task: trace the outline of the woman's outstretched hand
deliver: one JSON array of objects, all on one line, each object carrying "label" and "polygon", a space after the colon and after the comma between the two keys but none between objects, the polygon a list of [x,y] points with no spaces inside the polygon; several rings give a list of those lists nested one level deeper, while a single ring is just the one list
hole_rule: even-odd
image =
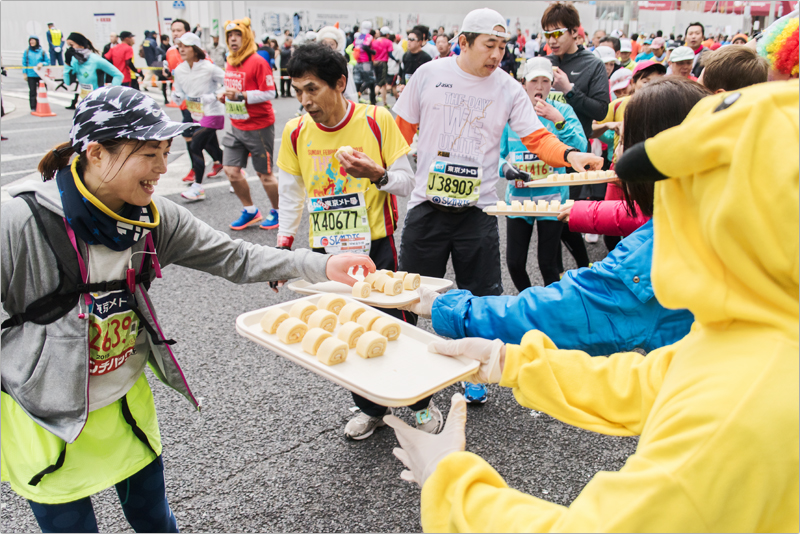
[{"label": "woman's outstretched hand", "polygon": [[326,266],[326,275],[329,280],[345,283],[349,286],[353,286],[358,280],[354,278],[348,273],[352,268],[354,273],[361,269],[365,276],[369,273],[375,272],[376,266],[369,256],[360,254],[342,253],[344,254],[331,255],[328,260]]}]

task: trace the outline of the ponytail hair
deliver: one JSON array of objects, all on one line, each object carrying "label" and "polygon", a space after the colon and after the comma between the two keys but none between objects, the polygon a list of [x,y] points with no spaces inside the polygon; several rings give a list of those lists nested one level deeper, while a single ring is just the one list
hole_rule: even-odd
[{"label": "ponytail hair", "polygon": [[[53,179],[58,171],[63,168],[69,166],[71,158],[75,151],[70,142],[65,142],[56,146],[43,157],[38,166],[38,171],[41,173],[43,181],[47,181]],[[85,163],[81,160],[81,164]]]}]

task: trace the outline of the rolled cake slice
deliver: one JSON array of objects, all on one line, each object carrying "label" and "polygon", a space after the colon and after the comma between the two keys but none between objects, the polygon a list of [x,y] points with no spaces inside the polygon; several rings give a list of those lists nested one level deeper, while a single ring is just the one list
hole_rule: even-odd
[{"label": "rolled cake slice", "polygon": [[537,202],[536,211],[547,211],[547,206],[548,204],[546,200],[538,200]]},{"label": "rolled cake slice", "polygon": [[397,321],[386,317],[381,317],[372,324],[371,331],[376,332],[385,337],[390,341],[397,340],[401,332],[401,328]]},{"label": "rolled cake slice", "polygon": [[371,285],[365,281],[363,282],[356,282],[352,289],[352,295],[359,298],[366,298],[370,296],[372,289]]},{"label": "rolled cake slice", "polygon": [[380,277],[380,273],[376,271],[377,272],[370,273],[364,278],[364,282],[370,284],[371,288],[375,288],[375,283],[378,279]]},{"label": "rolled cake slice", "polygon": [[420,275],[415,273],[410,273],[403,279],[403,285],[404,289],[409,290],[415,290],[419,288],[421,283]]},{"label": "rolled cake slice", "polygon": [[368,310],[359,316],[356,322],[365,328],[366,331],[370,331],[372,324],[382,316],[376,311]]},{"label": "rolled cake slice", "polygon": [[309,318],[312,313],[318,309],[316,305],[313,304],[306,300],[295,302],[291,308],[289,313],[290,317],[299,319],[307,323]]},{"label": "rolled cake slice", "polygon": [[393,277],[400,280],[403,280],[408,273],[404,271],[397,271],[393,273]]},{"label": "rolled cake slice", "polygon": [[560,200],[556,199],[551,201],[550,201],[548,209],[548,211],[559,211],[560,207]]},{"label": "rolled cake slice", "polygon": [[496,204],[496,209],[499,211],[506,211],[508,207],[505,201],[499,200]]},{"label": "rolled cake slice", "polygon": [[289,317],[289,313],[279,308],[273,308],[264,314],[261,320],[261,327],[264,332],[271,334],[275,334],[281,323]]},{"label": "rolled cake slice", "polygon": [[391,278],[393,279],[386,280],[383,286],[383,293],[388,296],[393,296],[398,295],[403,292],[403,281],[396,278]]},{"label": "rolled cake slice", "polygon": [[316,355],[319,347],[325,339],[332,337],[331,333],[321,328],[312,328],[304,335],[302,342],[302,349],[309,354]]},{"label": "rolled cake slice", "polygon": [[351,303],[346,304],[339,313],[338,317],[340,324],[344,324],[351,321],[356,321],[360,315],[366,311],[366,308],[356,303]]},{"label": "rolled cake slice", "polygon": [[347,358],[348,352],[348,347],[346,343],[338,339],[330,337],[321,342],[316,354],[319,361],[324,364],[330,366],[344,362]]},{"label": "rolled cake slice", "polygon": [[361,325],[355,322],[347,322],[342,325],[337,334],[337,338],[347,343],[349,348],[355,348],[359,338],[366,332],[365,328]]},{"label": "rolled cake slice", "polygon": [[300,342],[303,338],[308,330],[307,324],[301,320],[295,317],[289,317],[281,323],[277,330],[277,334],[280,341],[286,344],[292,344]]},{"label": "rolled cake slice", "polygon": [[378,278],[373,285],[373,288],[379,291],[383,292],[385,284],[395,279],[393,277],[385,274],[381,274]]},{"label": "rolled cake slice", "polygon": [[346,302],[343,298],[338,295],[334,294],[325,294],[318,300],[316,305],[319,309],[326,310],[338,315],[342,308],[345,306]]},{"label": "rolled cake slice", "polygon": [[354,151],[354,149],[350,146],[342,146],[335,152],[334,156],[339,162],[339,156],[343,153],[347,153],[348,155],[352,155]]},{"label": "rolled cake slice", "polygon": [[514,211],[521,211],[522,209],[522,204],[518,201],[512,201],[511,204],[511,210]]},{"label": "rolled cake slice", "polygon": [[375,332],[370,331],[364,333],[359,339],[357,343],[356,350],[360,357],[367,359],[382,356],[386,349],[388,342],[387,338]]},{"label": "rolled cake slice", "polygon": [[332,312],[325,310],[315,310],[310,316],[308,320],[308,324],[310,328],[321,328],[329,332],[333,332],[337,323],[337,316]]}]

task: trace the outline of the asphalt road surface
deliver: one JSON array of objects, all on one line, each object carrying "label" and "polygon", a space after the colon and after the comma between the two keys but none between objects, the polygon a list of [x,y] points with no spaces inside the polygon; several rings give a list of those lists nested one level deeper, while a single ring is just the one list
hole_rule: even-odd
[{"label": "asphalt road surface", "polygon": [[[170,265],[150,289],[166,334],[178,341],[176,352],[194,394],[202,399],[203,409],[198,414],[184,399],[147,373],[155,396],[162,434],[168,498],[182,531],[273,531],[390,532],[419,531],[419,488],[398,478],[403,465],[390,454],[397,443],[392,430],[384,427],[365,441],[348,441],[342,433],[354,405],[349,392],[236,334],[233,321],[242,313],[298,297],[286,289],[275,295],[265,283],[239,286],[200,272]],[[635,448],[637,439],[605,436],[580,430],[518,405],[509,390],[491,385],[489,403],[468,409],[467,449],[487,459],[513,488],[567,506],[596,472],[618,470]],[[50,95],[50,104],[57,117],[39,118],[28,114],[27,88],[17,70],[3,81],[3,101],[13,103],[17,109],[2,119],[2,159],[0,185],[4,186],[33,174],[42,154],[67,138],[72,112],[64,109],[70,97]],[[238,233],[227,228],[242,208],[223,178],[207,180],[207,200],[188,206],[196,216],[231,236],[274,247],[277,233],[253,228]],[[39,529],[26,502],[2,483],[0,529],[4,532],[33,532]],[[132,532],[122,513],[113,487],[92,498],[101,531]],[[180,204],[181,177],[190,169],[184,143],[179,137],[174,143],[169,170],[158,190]],[[299,106],[295,99],[274,100],[277,137]],[[516,294],[505,266],[505,219],[500,219],[505,294]],[[461,388],[454,386],[435,394],[434,402],[446,414],[452,394]],[[543,284],[536,262],[534,241],[527,264],[534,284]],[[270,206],[258,181],[250,181],[256,203],[263,210]],[[600,260],[608,253],[601,241],[588,247],[591,261]],[[294,243],[306,244],[307,227],[304,223]],[[400,408],[398,415],[411,423],[411,411]],[[572,257],[564,250],[565,267],[574,268]],[[168,114],[178,120],[179,110],[167,108]],[[422,321],[421,326],[430,329],[430,322]],[[451,266],[446,276],[454,280]],[[160,103],[162,96],[150,89]],[[402,215],[406,199],[400,199]]]}]

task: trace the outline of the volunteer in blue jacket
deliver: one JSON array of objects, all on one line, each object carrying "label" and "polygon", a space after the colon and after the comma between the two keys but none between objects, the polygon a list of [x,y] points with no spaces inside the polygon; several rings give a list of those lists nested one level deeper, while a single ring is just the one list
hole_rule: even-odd
[{"label": "volunteer in blue jacket", "polygon": [[[694,318],[689,311],[665,309],[654,296],[650,275],[653,247],[653,221],[651,220],[626,238],[601,262],[594,263],[593,267],[568,271],[562,280],[546,287],[534,286],[515,296],[474,297],[469,291],[455,290],[442,295],[426,290],[420,291],[421,300],[407,308],[413,312],[432,319],[433,327],[437,334],[457,339],[468,337],[497,338],[506,343],[518,344],[529,330],[541,330],[560,348],[582,350],[594,356],[607,355],[639,348],[648,351],[674,343],[688,334]],[[694,105],[710,92],[699,84],[669,76],[637,91],[627,106],[624,123],[623,146],[632,146],[682,122]],[[644,215],[652,216],[654,192],[653,184],[627,184],[623,190],[631,212],[635,203]]]},{"label": "volunteer in blue jacket", "polygon": [[33,67],[39,67],[49,64],[47,54],[41,46],[39,38],[35,35],[29,36],[29,46],[25,51],[22,58],[23,76],[27,81],[29,88],[29,93],[30,107],[32,111],[36,111],[37,99],[37,90],[40,79],[39,74],[35,71]]},{"label": "volunteer in blue jacket", "polygon": [[124,76],[113,64],[101,57],[90,41],[82,34],[74,32],[67,37],[66,42],[75,51],[70,63],[65,67],[64,76],[65,86],[78,81],[79,87],[79,99],[83,100],[92,91],[104,84],[105,75],[102,80],[98,80],[98,70],[112,77],[112,85],[121,85]]}]

